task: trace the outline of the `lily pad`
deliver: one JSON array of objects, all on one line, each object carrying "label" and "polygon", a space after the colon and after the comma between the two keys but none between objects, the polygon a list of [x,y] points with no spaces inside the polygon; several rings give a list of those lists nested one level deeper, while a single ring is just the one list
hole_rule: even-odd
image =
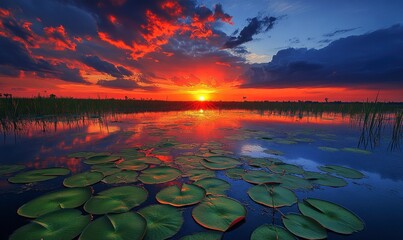
[{"label": "lily pad", "polygon": [[186,206],[195,204],[201,201],[206,195],[206,191],[202,188],[192,184],[183,184],[180,190],[176,185],[167,187],[158,192],[156,196],[157,201],[163,204],[168,204],[173,206],[178,207]]},{"label": "lily pad", "polygon": [[281,182],[278,176],[273,174],[268,173],[263,171],[249,171],[242,176],[244,180],[250,183],[254,184],[273,183],[279,183]]},{"label": "lily pad", "polygon": [[218,196],[207,196],[205,200],[194,208],[192,212],[192,215],[196,222],[202,226],[207,228],[224,232],[236,224],[244,219],[246,215],[246,210],[244,206],[237,201],[227,197]]},{"label": "lily pad", "polygon": [[207,195],[208,194],[217,195],[225,195],[225,193],[229,188],[230,190],[231,185],[227,182],[221,179],[215,178],[205,178],[198,181],[194,182],[194,184],[201,187],[206,190]]},{"label": "lily pad", "polygon": [[331,173],[347,178],[356,179],[360,179],[364,177],[364,175],[360,172],[356,170],[349,168],[340,166],[332,165],[327,165],[325,166],[320,166],[319,169],[326,172]]},{"label": "lily pad", "polygon": [[127,212],[128,211],[144,202],[147,198],[148,192],[143,188],[135,186],[122,186],[109,189],[101,192],[97,195],[92,197],[85,203],[84,208],[88,213],[96,214],[117,213]]},{"label": "lily pad", "polygon": [[18,165],[14,164],[12,165],[0,165],[0,175],[4,175],[17,172],[23,170],[21,169],[25,169],[25,166],[23,165]]},{"label": "lily pad", "polygon": [[83,187],[92,185],[102,180],[104,176],[103,175],[102,173],[96,172],[86,172],[82,173],[76,174],[68,178],[67,178],[63,181],[63,185],[67,187]]},{"label": "lily pad", "polygon": [[140,157],[142,158],[137,158],[134,160],[145,163],[146,164],[151,164],[158,165],[162,163],[162,161],[156,157]]},{"label": "lily pad", "polygon": [[118,164],[117,165],[118,168],[126,170],[140,171],[145,169],[149,166],[148,165],[141,161],[135,160],[126,160]]},{"label": "lily pad", "polygon": [[350,211],[345,208],[334,203],[322,200],[309,198],[311,199],[306,199],[302,202],[298,203],[298,206],[302,214],[308,217],[312,218],[318,222],[324,227],[332,231],[343,234],[350,234],[354,232],[360,231],[364,229],[364,224],[360,218]]},{"label": "lily pad", "polygon": [[130,171],[130,170],[128,171],[122,171],[106,177],[102,180],[102,182],[109,184],[130,183],[137,182],[138,173],[134,171]]},{"label": "lily pad", "polygon": [[147,169],[143,171],[142,172],[138,178],[140,181],[146,184],[155,184],[168,182],[177,179],[181,174],[181,173],[178,169],[169,167],[161,166],[162,167],[158,167]]},{"label": "lily pad", "polygon": [[64,209],[58,211],[52,212],[39,217],[26,225],[23,226],[18,229],[10,236],[10,240],[35,240],[39,239],[56,240],[68,240],[73,239],[81,233],[91,220],[91,215],[82,215],[81,211],[73,209]]},{"label": "lily pad", "polygon": [[17,210],[17,213],[22,216],[30,218],[35,218],[50,212],[56,211],[61,209],[74,208],[78,207],[82,205],[90,198],[92,194],[91,189],[87,187],[88,188],[71,188],[58,191],[46,194],[32,200],[26,203]]},{"label": "lily pad", "polygon": [[182,240],[219,240],[222,238],[222,234],[221,232],[213,231],[209,231],[205,232],[200,232],[190,235],[185,236],[179,239]]},{"label": "lily pad", "polygon": [[98,172],[102,173],[105,177],[111,175],[112,175],[121,171],[121,169],[116,167],[117,166],[113,163],[104,163],[106,164],[102,164],[92,165],[91,167],[91,171]]},{"label": "lily pad", "polygon": [[311,183],[307,180],[303,178],[291,175],[286,174],[284,175],[279,176],[279,179],[281,183],[281,186],[287,188],[291,190],[302,189],[312,189],[313,187]]},{"label": "lily pad", "polygon": [[106,152],[75,152],[77,153],[72,153],[68,155],[66,155],[70,158],[89,158],[93,157],[106,155],[110,155],[110,153]]},{"label": "lily pad", "polygon": [[216,176],[215,172],[210,170],[204,169],[191,169],[193,170],[189,170],[182,176],[189,177],[189,179],[193,181],[197,181],[205,178],[214,177]]},{"label": "lily pad", "polygon": [[133,212],[125,212],[127,213],[113,214],[109,214],[101,217],[90,223],[84,230],[79,239],[82,240],[87,240],[100,239],[111,240],[122,239],[139,240],[143,239],[146,232],[147,226],[146,220],[142,216],[137,213]]},{"label": "lily pad", "polygon": [[327,237],[327,233],[325,229],[317,222],[311,218],[301,215],[292,213],[286,215],[282,217],[283,223],[287,230],[299,237],[306,239],[313,239],[311,240],[319,239],[323,239]]},{"label": "lily pad", "polygon": [[254,230],[251,236],[251,240],[260,240],[264,239],[271,240],[295,240],[295,237],[289,232],[283,228],[279,226],[271,225],[267,224],[263,224]]},{"label": "lily pad", "polygon": [[113,162],[118,160],[122,157],[114,155],[113,155],[98,155],[100,156],[95,156],[88,158],[87,157],[85,161],[84,159],[84,163],[91,165],[94,164],[101,164],[109,162]]},{"label": "lily pad", "polygon": [[336,152],[341,151],[337,148],[329,147],[321,146],[323,147],[319,147],[317,148],[323,151],[332,152]]},{"label": "lily pad", "polygon": [[12,183],[29,183],[43,181],[49,180],[57,177],[60,176],[66,175],[70,173],[70,170],[65,168],[48,168],[44,169],[41,169],[33,170],[21,173],[9,178],[8,181]]},{"label": "lily pad", "polygon": [[225,171],[226,176],[232,179],[238,180],[242,179],[243,174],[245,174],[246,173],[244,169],[240,168],[232,168],[234,169],[229,169]]},{"label": "lily pad", "polygon": [[364,154],[368,155],[366,154],[371,154],[371,152],[369,151],[357,148],[343,148],[342,151],[350,152],[353,153]]},{"label": "lily pad", "polygon": [[248,159],[248,165],[254,167],[263,168],[268,167],[272,164],[268,159],[264,158],[250,158],[252,159]]},{"label": "lily pad", "polygon": [[309,180],[314,183],[317,184],[325,186],[336,187],[343,187],[347,185],[347,183],[344,179],[327,174],[323,174],[315,172],[309,172],[311,171],[307,172],[306,172],[303,174],[305,179]]},{"label": "lily pad", "polygon": [[233,168],[241,164],[242,163],[233,158],[224,156],[210,156],[212,157],[208,157],[200,161],[201,164],[207,168],[213,170],[223,170]]},{"label": "lily pad", "polygon": [[272,164],[269,168],[272,172],[276,173],[287,174],[301,174],[305,171],[303,169],[295,165],[289,164]]},{"label": "lily pad", "polygon": [[144,239],[149,240],[162,239],[166,239],[171,237],[175,235],[180,229],[183,223],[183,219],[182,212],[176,208],[168,205],[161,205],[157,204],[159,205],[154,205],[148,206],[138,211],[138,213],[142,215],[147,221],[147,233]]},{"label": "lily pad", "polygon": [[248,194],[251,198],[251,199],[260,204],[274,208],[286,206],[290,206],[297,202],[297,198],[294,192],[288,189],[279,186],[275,186],[267,184],[257,185],[252,187],[248,190]]}]

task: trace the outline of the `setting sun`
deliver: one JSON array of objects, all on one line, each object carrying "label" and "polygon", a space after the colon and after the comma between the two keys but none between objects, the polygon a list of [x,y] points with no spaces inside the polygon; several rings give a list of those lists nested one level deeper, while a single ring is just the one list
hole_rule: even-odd
[{"label": "setting sun", "polygon": [[199,101],[205,101],[205,96],[199,96]]}]

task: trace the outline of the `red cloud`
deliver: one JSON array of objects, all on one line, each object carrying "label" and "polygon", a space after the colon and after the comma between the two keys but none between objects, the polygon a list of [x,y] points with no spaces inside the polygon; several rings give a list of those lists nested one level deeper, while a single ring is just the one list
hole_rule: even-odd
[{"label": "red cloud", "polygon": [[45,34],[48,38],[48,39],[54,46],[56,51],[57,50],[63,50],[67,49],[75,51],[76,47],[76,45],[73,41],[68,38],[67,33],[62,25],[58,26],[60,27],[45,27],[44,30]]}]

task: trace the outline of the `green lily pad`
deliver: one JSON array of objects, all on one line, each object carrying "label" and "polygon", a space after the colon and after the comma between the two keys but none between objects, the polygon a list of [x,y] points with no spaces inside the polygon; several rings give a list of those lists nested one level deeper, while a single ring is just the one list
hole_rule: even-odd
[{"label": "green lily pad", "polygon": [[106,152],[76,152],[77,153],[72,153],[68,155],[66,155],[70,158],[89,158],[93,157],[106,155],[110,155],[110,153]]},{"label": "green lily pad", "polygon": [[101,181],[108,184],[131,183],[137,182],[138,173],[134,171],[122,171],[117,173],[116,173],[106,177]]},{"label": "green lily pad", "polygon": [[208,194],[217,195],[225,195],[225,193],[229,188],[230,190],[231,185],[227,182],[221,179],[215,178],[205,178],[198,181],[194,182],[194,184],[201,187],[206,190],[207,195]]},{"label": "green lily pad", "polygon": [[91,220],[91,215],[82,215],[81,211],[73,209],[63,209],[58,211],[57,211],[46,214],[37,218],[26,225],[23,226],[18,229],[10,236],[10,240],[35,240],[39,239],[56,240],[68,240],[73,239],[81,233]]},{"label": "green lily pad", "polygon": [[201,164],[207,168],[213,170],[223,170],[233,168],[241,164],[242,163],[233,158],[222,156],[210,156],[212,157],[208,157],[200,161]]},{"label": "green lily pad", "polygon": [[207,228],[224,232],[228,230],[228,229],[244,219],[246,215],[246,210],[244,206],[237,201],[227,197],[218,196],[207,196],[205,200],[194,208],[192,212],[192,215],[196,222],[202,226]]},{"label": "green lily pad", "polygon": [[180,190],[176,185],[167,187],[158,192],[156,196],[157,201],[163,204],[168,204],[173,206],[178,207],[186,206],[195,204],[201,201],[206,195],[206,191],[202,188],[192,184],[183,184]]},{"label": "green lily pad", "polygon": [[180,229],[183,223],[183,219],[182,212],[176,208],[168,205],[161,205],[157,204],[159,205],[154,205],[148,206],[138,211],[138,213],[142,215],[147,221],[147,231],[146,235],[144,239],[146,240],[165,239],[169,238],[175,235]]},{"label": "green lily pad", "polygon": [[317,184],[325,186],[336,187],[343,187],[347,185],[347,183],[344,179],[327,174],[323,174],[315,172],[306,172],[303,174],[305,179],[309,180],[314,183]]},{"label": "green lily pad", "polygon": [[303,169],[297,166],[290,164],[272,164],[269,168],[272,172],[276,173],[285,174],[301,174],[305,171]]},{"label": "green lily pad", "polygon": [[247,172],[242,176],[244,180],[250,183],[254,184],[273,183],[279,183],[281,182],[278,176],[278,175],[271,174],[263,171],[250,171],[248,172]]},{"label": "green lily pad", "polygon": [[302,214],[315,220],[321,224],[324,227],[332,231],[343,234],[350,234],[354,232],[360,231],[364,229],[364,224],[360,218],[350,211],[339,205],[327,201],[316,199],[305,199],[303,203],[298,203],[298,206]]},{"label": "green lily pad", "polygon": [[98,172],[102,173],[105,177],[111,175],[112,175],[121,171],[121,169],[116,167],[117,166],[113,163],[104,163],[106,164],[102,164],[92,165],[91,167],[91,171]]},{"label": "green lily pad", "polygon": [[243,174],[247,173],[246,172],[244,169],[240,168],[232,168],[234,169],[229,169],[225,171],[226,176],[232,179],[238,180],[242,179]]},{"label": "green lily pad", "polygon": [[279,226],[271,225],[267,224],[263,224],[254,230],[251,236],[251,240],[260,240],[264,239],[271,240],[295,240],[295,237],[289,232],[283,228]]},{"label": "green lily pad", "polygon": [[331,173],[347,178],[356,179],[360,179],[364,177],[364,175],[360,172],[356,170],[349,168],[340,166],[332,165],[327,165],[325,166],[320,166],[319,169],[326,172]]},{"label": "green lily pad", "polygon": [[91,165],[96,164],[100,164],[117,161],[118,160],[122,157],[114,155],[98,155],[100,156],[95,156],[88,158],[87,157],[85,161],[84,159],[84,163]]},{"label": "green lily pad", "polygon": [[102,180],[104,176],[103,175],[102,173],[96,172],[86,172],[82,173],[76,174],[68,178],[67,178],[63,181],[63,185],[67,187],[83,187],[92,185]]},{"label": "green lily pad", "polygon": [[25,166],[23,165],[16,165],[12,164],[14,165],[0,165],[0,175],[4,175],[17,172],[23,169],[25,169]]},{"label": "green lily pad", "polygon": [[292,213],[286,215],[282,217],[282,220],[284,225],[287,229],[289,231],[295,235],[302,238],[315,240],[316,239],[323,239],[327,237],[327,233],[325,229],[317,222],[311,218],[301,215]]},{"label": "green lily pad", "polygon": [[371,152],[369,151],[357,148],[343,148],[342,151],[350,152],[353,153],[364,154],[368,155],[366,154],[371,154]]},{"label": "green lily pad", "polygon": [[317,148],[323,151],[332,152],[336,152],[341,151],[337,148],[329,147],[327,147],[321,146],[323,147],[319,147]]},{"label": "green lily pad", "polygon": [[262,185],[257,185],[250,188],[247,192],[251,199],[260,204],[274,208],[286,206],[290,206],[297,202],[297,198],[294,192],[288,189],[278,186],[271,185],[267,184],[260,184]]},{"label": "green lily pad", "polygon": [[126,170],[140,171],[145,169],[149,166],[148,165],[141,161],[135,160],[126,160],[118,164],[117,165],[118,168]]},{"label": "green lily pad", "polygon": [[137,206],[138,206],[146,200],[148,196],[148,192],[143,188],[135,186],[122,186],[109,189],[101,192],[97,195],[92,197],[85,203],[84,208],[88,213],[97,214],[115,213],[119,213],[126,212]]},{"label": "green lily pad", "polygon": [[180,238],[180,240],[219,240],[222,238],[222,234],[221,232],[213,231],[208,231],[206,232],[201,232],[195,233],[191,235],[183,236],[185,237]]},{"label": "green lily pad", "polygon": [[35,218],[50,212],[56,211],[61,209],[74,208],[78,207],[82,205],[90,198],[92,194],[91,189],[87,187],[88,188],[71,188],[49,193],[41,196],[30,201],[26,203],[17,210],[17,213],[22,216],[31,218]]},{"label": "green lily pad", "polygon": [[162,161],[156,157],[140,157],[142,158],[137,158],[134,160],[145,163],[146,164],[151,164],[158,165],[162,163]]},{"label": "green lily pad", "polygon": [[214,177],[216,176],[215,172],[210,170],[204,169],[194,169],[186,171],[186,174],[182,175],[185,177],[189,177],[189,179],[193,181],[197,181],[205,178]]},{"label": "green lily pad", "polygon": [[91,240],[96,239],[113,240],[122,239],[139,240],[143,239],[146,232],[147,226],[146,220],[142,216],[137,213],[133,212],[125,212],[127,213],[113,214],[109,214],[101,217],[90,223],[84,230],[81,235],[79,239],[82,240]]},{"label": "green lily pad", "polygon": [[279,176],[279,180],[281,183],[280,185],[291,190],[302,189],[312,189],[313,187],[311,183],[307,180],[303,178],[291,175],[286,174],[284,175]]},{"label": "green lily pad", "polygon": [[138,178],[140,181],[146,184],[155,184],[168,182],[177,179],[180,175],[181,177],[181,173],[178,169],[169,167],[161,166],[162,167],[158,167],[147,169],[143,171],[142,172]]},{"label": "green lily pad", "polygon": [[43,181],[49,180],[57,177],[60,176],[66,175],[70,173],[70,170],[65,168],[48,168],[44,169],[38,169],[20,173],[14,176],[9,178],[8,181],[12,183],[29,183]]},{"label": "green lily pad", "polygon": [[265,158],[250,158],[252,159],[248,159],[248,165],[254,167],[263,168],[268,167],[273,164],[267,159]]}]

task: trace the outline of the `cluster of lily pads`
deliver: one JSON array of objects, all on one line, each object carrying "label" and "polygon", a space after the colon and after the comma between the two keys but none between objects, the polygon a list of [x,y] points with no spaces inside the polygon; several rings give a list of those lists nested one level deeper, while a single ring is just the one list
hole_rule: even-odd
[{"label": "cluster of lily pads", "polygon": [[[342,187],[348,184],[344,178],[357,179],[363,178],[363,174],[353,169],[334,165],[321,166],[318,172],[305,171],[302,167],[286,163],[276,158],[235,158],[231,152],[223,150],[221,143],[211,142],[199,146],[192,144],[181,144],[174,141],[168,141],[159,145],[158,150],[150,151],[136,148],[126,149],[114,154],[109,153],[81,152],[68,155],[82,160],[92,168],[85,172],[75,174],[63,179],[64,189],[45,194],[26,203],[16,211],[19,215],[32,219],[30,223],[17,229],[9,239],[72,239],[78,236],[82,239],[165,239],[175,236],[183,225],[182,208],[191,207],[194,220],[200,225],[209,230],[181,238],[186,240],[199,239],[221,239],[224,232],[241,223],[247,217],[247,209],[238,201],[225,195],[231,186],[227,181],[216,177],[216,171],[225,171],[226,176],[235,180],[245,181],[252,184],[247,193],[253,201],[281,213],[283,226],[264,224],[254,230],[250,239],[294,239],[298,237],[306,239],[323,239],[327,237],[327,230],[342,234],[350,234],[364,229],[363,221],[353,213],[345,208],[334,203],[318,199],[308,198],[298,202],[295,190],[309,190],[317,186]],[[70,174],[70,170],[63,168],[54,168],[40,169],[21,172],[24,167],[19,165],[9,165],[0,167],[0,175],[20,172],[9,178],[9,182],[22,184],[43,181]],[[133,208],[140,206],[150,197],[145,185],[172,182],[157,193],[155,197],[159,204],[145,206],[136,212]],[[186,152],[169,162],[163,162],[154,154],[168,154],[170,148],[188,150],[198,147],[198,153]],[[100,182],[113,185],[106,190],[94,193],[91,186]],[[280,208],[298,204],[299,213],[282,214]],[[137,181],[142,183],[134,185]]]}]

